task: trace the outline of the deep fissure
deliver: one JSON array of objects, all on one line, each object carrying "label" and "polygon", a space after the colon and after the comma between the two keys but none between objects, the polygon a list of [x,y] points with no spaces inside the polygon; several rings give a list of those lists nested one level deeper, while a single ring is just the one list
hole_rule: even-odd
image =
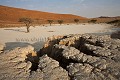
[{"label": "deep fissure", "polygon": [[[89,50],[85,45],[87,43],[92,45],[97,46],[103,47],[102,43],[98,41],[97,40],[95,44],[91,42],[90,42],[84,38],[80,37],[79,40],[75,41],[75,45],[71,46],[74,47],[79,50],[79,51],[84,53],[84,54],[93,56],[98,57],[100,56],[94,53],[93,54],[93,50]],[[76,45],[77,45],[77,46],[76,47]]]},{"label": "deep fissure", "polygon": [[38,68],[39,63],[39,59],[38,55],[36,56],[32,56],[32,54],[28,54],[30,55],[27,55],[27,57],[26,61],[30,61],[32,64],[31,68],[29,69],[32,71],[36,71]]},{"label": "deep fissure", "polygon": [[[58,52],[60,53],[59,55],[57,54],[53,56],[48,55],[51,54],[52,50],[49,54],[48,52],[47,55],[57,61],[58,61],[60,66],[67,71],[67,65],[68,67],[70,63],[80,63],[76,61],[71,59],[66,59],[64,56],[60,55],[61,54],[63,50],[59,50]],[[74,47],[79,50],[81,50],[79,51],[85,53],[83,54],[94,56],[99,57],[99,56],[93,53],[94,52],[88,49],[87,48],[85,45],[85,43],[87,43],[86,39],[82,38],[80,38],[80,39],[75,41],[75,45],[70,46],[73,47]],[[44,56],[42,55],[38,54],[40,55],[35,56],[37,57],[31,57],[34,58],[32,59],[36,61],[32,61],[30,59],[31,56],[28,56],[28,62],[29,60],[32,64],[31,69],[31,71],[36,71],[38,69],[39,61],[39,57]],[[72,80],[72,76],[69,75],[70,79]],[[59,41],[60,40],[57,40],[57,44]],[[54,45],[50,46],[51,47]],[[38,53],[40,53],[39,51]]]}]

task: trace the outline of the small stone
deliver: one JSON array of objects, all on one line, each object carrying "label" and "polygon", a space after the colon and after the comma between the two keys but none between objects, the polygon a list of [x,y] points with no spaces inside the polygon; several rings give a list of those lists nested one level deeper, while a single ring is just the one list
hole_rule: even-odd
[{"label": "small stone", "polygon": [[30,69],[32,65],[33,64],[29,61],[28,61],[26,66],[25,69],[26,71]]},{"label": "small stone", "polygon": [[5,45],[0,43],[0,51],[4,49]]},{"label": "small stone", "polygon": [[23,69],[25,66],[26,68],[27,63],[24,62],[22,63],[17,64],[14,68]]},{"label": "small stone", "polygon": [[83,61],[81,62],[86,62],[87,61],[87,57],[84,55],[86,54],[84,54],[81,60]]},{"label": "small stone", "polygon": [[16,58],[9,61],[12,62],[18,62],[25,61],[25,58],[19,57]]}]

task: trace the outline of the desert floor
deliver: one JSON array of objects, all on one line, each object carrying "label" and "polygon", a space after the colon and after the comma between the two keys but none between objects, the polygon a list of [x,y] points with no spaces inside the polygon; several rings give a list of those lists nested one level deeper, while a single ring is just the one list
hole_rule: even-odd
[{"label": "desert floor", "polygon": [[61,35],[76,34],[92,33],[102,33],[109,32],[113,32],[115,31],[110,29],[111,25],[105,24],[81,24],[75,25],[77,24],[64,25],[66,24],[61,25],[57,24],[58,25],[54,25],[50,26],[48,25],[42,26],[30,27],[30,33],[26,33],[26,27],[22,27],[18,28],[19,27],[13,28],[1,28],[0,31],[0,43],[6,44],[6,50],[9,50],[16,47],[23,47],[29,45],[33,45],[31,46],[35,47],[35,50],[39,50],[43,45],[45,41],[46,41],[48,37],[50,37],[54,35]]}]

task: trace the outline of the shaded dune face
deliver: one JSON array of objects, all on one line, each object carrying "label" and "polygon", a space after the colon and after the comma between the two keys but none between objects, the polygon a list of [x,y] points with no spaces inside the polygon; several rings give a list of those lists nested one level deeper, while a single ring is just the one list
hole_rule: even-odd
[{"label": "shaded dune face", "polygon": [[120,20],[120,16],[115,16],[117,17],[100,17],[94,18],[90,18],[89,21],[92,20],[98,20],[95,22],[100,23],[106,23],[116,20]]}]

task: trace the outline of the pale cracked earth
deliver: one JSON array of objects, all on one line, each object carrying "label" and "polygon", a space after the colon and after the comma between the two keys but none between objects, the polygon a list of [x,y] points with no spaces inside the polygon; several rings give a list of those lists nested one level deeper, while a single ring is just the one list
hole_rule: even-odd
[{"label": "pale cracked earth", "polygon": [[16,48],[12,50],[8,51],[4,51],[4,49],[5,45],[0,44],[0,79],[3,80],[120,80],[120,39],[113,39],[108,35],[100,36],[84,34],[82,35],[75,35],[59,36],[50,38],[39,52],[35,52],[33,47],[31,46],[20,48]]}]

